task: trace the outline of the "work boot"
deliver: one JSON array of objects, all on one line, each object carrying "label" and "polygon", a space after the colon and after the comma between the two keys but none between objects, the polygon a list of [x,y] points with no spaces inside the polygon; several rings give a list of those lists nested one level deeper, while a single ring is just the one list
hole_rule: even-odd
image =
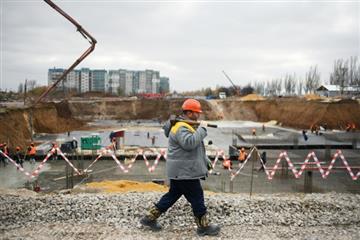
[{"label": "work boot", "polygon": [[195,217],[196,225],[197,223],[197,234],[200,236],[206,236],[204,235],[214,236],[218,235],[220,231],[220,227],[219,226],[214,224],[210,224],[207,213],[206,213],[201,217]]},{"label": "work boot", "polygon": [[140,223],[144,226],[148,227],[153,231],[159,231],[163,228],[162,227],[157,221],[157,217],[158,219],[161,214],[161,211],[155,206],[154,206],[149,209],[148,214],[143,217],[140,221]]}]

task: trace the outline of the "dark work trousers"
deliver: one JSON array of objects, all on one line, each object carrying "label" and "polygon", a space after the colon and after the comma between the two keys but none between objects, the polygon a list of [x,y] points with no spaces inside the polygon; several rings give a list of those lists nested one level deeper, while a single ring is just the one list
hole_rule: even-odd
[{"label": "dark work trousers", "polygon": [[163,195],[159,202],[154,205],[162,212],[166,212],[183,194],[187,200],[191,204],[193,212],[196,217],[201,217],[206,213],[206,209],[204,201],[204,196],[202,187],[200,183],[200,179],[182,180],[176,180],[170,179],[170,187],[169,192]]}]

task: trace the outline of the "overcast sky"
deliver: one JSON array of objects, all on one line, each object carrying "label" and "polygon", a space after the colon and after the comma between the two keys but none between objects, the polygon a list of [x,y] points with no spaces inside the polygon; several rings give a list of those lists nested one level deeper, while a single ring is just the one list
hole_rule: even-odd
[{"label": "overcast sky", "polygon": [[[296,1],[174,1],[170,2],[158,1],[118,1],[64,0],[54,2],[74,18],[97,39],[98,43],[94,52],[76,68],[87,67],[94,69],[122,69],[137,70],[152,69],[160,71],[161,76],[166,76],[170,78],[171,89],[179,91],[199,89],[203,87],[230,86],[229,81],[221,74],[224,69],[237,85],[244,85],[252,81],[266,81],[283,76],[287,73],[295,73],[302,78],[311,66],[318,65],[322,81],[327,81],[335,59],[360,55],[360,1]],[[77,32],[72,24],[41,0],[32,1],[1,0],[1,75],[0,88],[16,90],[18,85],[26,79],[36,80],[43,85],[47,84],[47,70],[54,67],[68,68],[90,44]]]}]

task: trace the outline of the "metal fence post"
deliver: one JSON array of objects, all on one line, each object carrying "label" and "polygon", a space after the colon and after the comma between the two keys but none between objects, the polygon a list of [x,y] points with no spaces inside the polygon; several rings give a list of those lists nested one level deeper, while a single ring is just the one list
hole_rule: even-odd
[{"label": "metal fence post", "polygon": [[251,159],[252,163],[251,168],[251,175],[250,190],[250,197],[251,199],[253,188],[253,175],[255,174],[253,174],[255,162],[257,162],[258,157],[258,153],[256,148],[254,146],[254,149],[252,153]]},{"label": "metal fence post", "polygon": [[312,193],[312,171],[305,171],[304,184],[304,192],[307,193]]}]

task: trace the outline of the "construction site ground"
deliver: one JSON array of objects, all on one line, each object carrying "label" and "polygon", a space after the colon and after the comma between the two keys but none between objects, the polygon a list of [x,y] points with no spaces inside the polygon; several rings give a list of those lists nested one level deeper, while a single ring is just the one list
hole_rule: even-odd
[{"label": "construction site ground", "polygon": [[160,217],[159,221],[163,228],[161,232],[152,232],[140,225],[139,221],[149,207],[160,198],[163,193],[154,192],[136,193],[135,192],[106,194],[102,193],[84,193],[68,192],[48,194],[38,194],[25,190],[0,190],[0,239],[122,239],[286,239],[317,239],[321,240],[334,239],[360,239],[360,225],[359,194],[338,194],[334,193],[322,194],[255,194],[250,198],[248,194],[213,194],[205,192],[205,199],[211,221],[218,224],[222,227],[220,235],[216,237],[198,237],[190,205],[183,197],[165,214]]},{"label": "construction site ground", "polygon": [[[58,160],[49,160],[41,170],[37,178],[42,191],[38,193],[22,189],[29,179],[11,164],[0,168],[0,239],[192,239],[197,239],[190,206],[183,198],[159,220],[164,226],[164,231],[156,233],[150,232],[139,225],[139,220],[149,206],[160,198],[167,186],[155,187],[148,182],[167,182],[165,172],[165,161],[161,160],[153,172],[149,172],[144,160],[137,160],[127,174],[123,172],[113,159],[100,159],[86,176],[72,178],[73,190],[67,190],[66,163],[59,155]],[[212,220],[223,227],[219,239],[360,239],[360,188],[359,179],[353,181],[339,156],[334,167],[327,179],[323,179],[318,170],[314,170],[309,183],[309,172],[304,172],[299,178],[295,178],[292,172],[278,170],[271,181],[263,171],[258,172],[260,162],[254,162],[254,171],[252,171],[253,162],[249,161],[238,175],[230,182],[230,171],[221,167],[222,162],[218,161],[212,174],[202,183],[209,212]],[[227,156],[229,145],[234,144],[240,146],[274,142],[304,145],[318,143],[328,145],[345,143],[352,145],[356,149],[342,149],[342,153],[356,175],[360,166],[359,132],[344,132],[344,126],[351,121],[359,125],[360,113],[359,103],[355,101],[327,102],[323,99],[255,99],[251,97],[241,100],[202,101],[205,118],[219,125],[218,129],[209,129],[205,143],[209,151],[223,150]],[[106,101],[77,101],[47,104],[33,110],[33,126],[37,145],[45,142],[69,140],[94,133],[101,135],[103,147],[109,144],[109,133],[113,130],[126,128],[125,146],[133,151],[143,148],[159,150],[167,147],[167,141],[160,127],[171,113],[177,113],[182,100],[154,100],[148,101],[127,99],[123,100],[113,99]],[[30,140],[29,114],[26,109],[6,109],[0,116],[1,125],[0,140],[8,142],[10,146],[21,145],[24,149]],[[312,150],[324,167],[328,166],[336,150],[332,149],[329,156],[324,149],[289,149],[286,153],[298,169]],[[309,140],[304,141],[301,131],[314,123],[327,123],[330,129],[320,136],[307,132]],[[271,169],[280,155],[280,150],[267,150],[267,167]],[[75,167],[86,168],[92,160],[73,160]],[[40,162],[40,158],[35,165],[25,162],[24,169],[31,173]],[[238,162],[233,159],[233,171],[238,170]],[[251,134],[254,127],[257,133],[256,137]],[[154,145],[148,133],[156,139]],[[105,193],[111,189],[118,193]],[[261,131],[265,123],[265,132]],[[210,140],[214,143],[208,146]],[[125,182],[131,180],[138,182]]]}]

